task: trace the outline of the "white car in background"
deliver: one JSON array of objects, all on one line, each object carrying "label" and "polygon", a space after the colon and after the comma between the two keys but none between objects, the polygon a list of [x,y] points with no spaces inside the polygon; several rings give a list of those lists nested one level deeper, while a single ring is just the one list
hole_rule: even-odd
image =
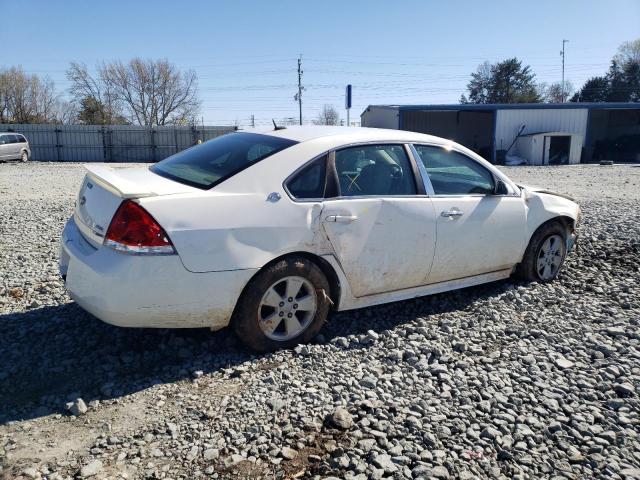
[{"label": "white car in background", "polygon": [[22,134],[7,132],[0,132],[0,161],[19,160],[23,162],[27,162],[31,156],[30,146],[26,138]]},{"label": "white car in background", "polygon": [[514,273],[532,281],[546,282],[555,278],[574,240],[581,209],[565,196],[515,185],[499,170],[468,149],[445,139],[405,131],[340,127],[286,127],[260,133],[235,132],[191,148],[147,168],[112,168],[89,165],[79,193],[75,213],[65,226],[61,244],[60,269],[71,297],[82,307],[105,322],[125,327],[207,327],[217,330],[230,324],[250,348],[265,351],[307,342],[318,333],[331,310],[347,310],[406,299],[507,278]]}]

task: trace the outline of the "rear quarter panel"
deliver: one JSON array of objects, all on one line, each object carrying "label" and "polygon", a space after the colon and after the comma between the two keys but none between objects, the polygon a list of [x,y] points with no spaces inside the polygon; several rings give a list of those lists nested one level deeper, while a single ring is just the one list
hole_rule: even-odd
[{"label": "rear quarter panel", "polygon": [[[220,271],[262,267],[275,258],[290,252],[302,251],[320,255],[330,253],[331,249],[320,225],[321,202],[294,202],[286,192],[282,183],[291,173],[308,161],[325,152],[333,146],[330,140],[320,139],[295,145],[246,169],[211,189],[190,193],[143,198],[139,201],[165,229],[187,269],[193,272]],[[269,194],[274,192],[280,195],[280,199],[274,202],[266,200]]]},{"label": "rear quarter panel", "polygon": [[186,268],[193,272],[204,272],[259,268],[278,256],[295,251],[305,251],[317,254],[324,253],[318,247],[319,223],[321,203],[295,203],[284,196],[277,202],[269,202],[263,193],[249,194],[185,195],[144,198],[140,203],[154,216],[167,232]]}]

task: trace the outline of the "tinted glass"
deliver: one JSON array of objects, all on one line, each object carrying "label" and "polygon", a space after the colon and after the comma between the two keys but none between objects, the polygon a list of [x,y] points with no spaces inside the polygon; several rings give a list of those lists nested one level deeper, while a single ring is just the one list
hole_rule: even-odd
[{"label": "tinted glass", "polygon": [[26,143],[26,140],[24,136],[20,135],[18,135],[18,142],[21,143]]},{"label": "tinted glass", "polygon": [[176,181],[196,187],[205,189],[210,188],[250,166],[264,159],[297,143],[291,140],[259,134],[240,132],[221,136],[173,155],[151,167],[153,172]]},{"label": "tinted glass", "polygon": [[12,135],[8,135],[8,143],[17,143],[19,142],[18,137],[19,136],[14,134]]},{"label": "tinted glass", "polygon": [[415,181],[409,160],[402,145],[368,145],[348,148],[336,152],[335,161],[340,187],[340,196],[354,196],[371,195],[382,196],[405,195],[416,195]]},{"label": "tinted glass", "polygon": [[414,145],[428,174],[436,195],[490,194],[494,193],[494,180],[492,175],[489,171],[474,160],[460,153],[439,147]]},{"label": "tinted glass", "polygon": [[298,199],[320,199],[324,197],[325,190],[326,168],[326,156],[314,161],[298,173],[287,183],[287,187],[292,196]]}]

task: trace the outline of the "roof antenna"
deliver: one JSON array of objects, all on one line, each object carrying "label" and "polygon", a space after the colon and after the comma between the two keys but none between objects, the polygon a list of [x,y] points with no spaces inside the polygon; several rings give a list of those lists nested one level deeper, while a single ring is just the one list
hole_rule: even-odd
[{"label": "roof antenna", "polygon": [[272,121],[274,126],[274,130],[282,130],[287,128],[284,126],[278,126],[273,118]]}]

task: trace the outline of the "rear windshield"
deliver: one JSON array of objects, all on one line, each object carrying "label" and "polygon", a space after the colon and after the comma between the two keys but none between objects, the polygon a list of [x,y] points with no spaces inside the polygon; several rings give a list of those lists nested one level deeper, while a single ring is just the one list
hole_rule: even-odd
[{"label": "rear windshield", "polygon": [[291,140],[261,134],[238,132],[221,136],[178,153],[150,167],[151,171],[157,174],[173,180],[199,188],[208,189],[225,180],[248,167],[260,161],[297,143]]}]

